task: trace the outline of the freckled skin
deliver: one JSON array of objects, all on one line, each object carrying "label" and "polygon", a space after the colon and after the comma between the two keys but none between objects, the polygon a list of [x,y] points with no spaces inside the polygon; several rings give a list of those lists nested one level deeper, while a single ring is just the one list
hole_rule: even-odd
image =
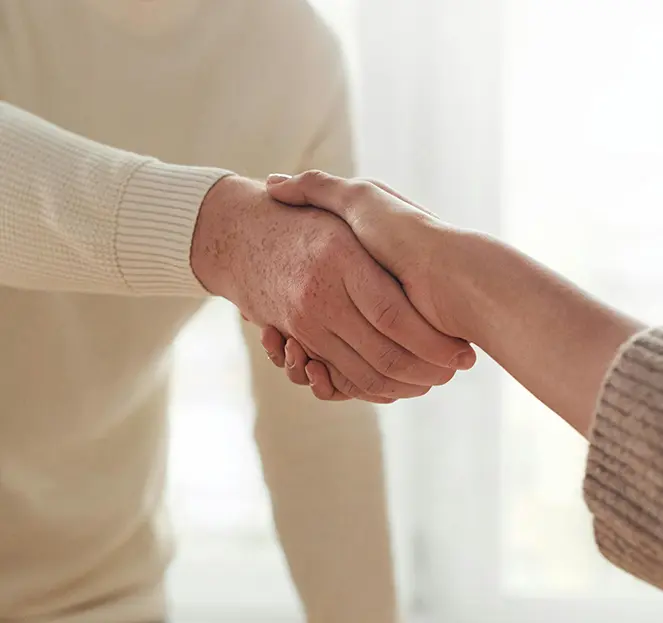
[{"label": "freckled skin", "polygon": [[[353,256],[352,247],[360,248],[346,225],[331,216],[310,211],[293,211],[271,200],[256,183],[254,196],[249,208],[214,215],[214,230],[226,232],[223,238],[216,237],[205,247],[211,250],[205,253],[213,268],[200,270],[203,283],[210,291],[219,293],[234,301],[248,319],[262,326],[276,310],[281,310],[284,321],[291,315],[291,308],[301,302],[300,297],[310,290],[310,299],[315,300],[324,292],[325,306],[316,311],[326,318],[333,309],[333,302],[341,295],[339,274],[349,272],[348,260]],[[287,322],[279,328],[290,331],[294,328]],[[268,290],[264,284],[272,285]],[[332,278],[332,271],[337,274]]]},{"label": "freckled skin", "polygon": [[261,327],[274,326],[285,336],[295,337],[310,357],[327,363],[332,374],[349,395],[367,394],[389,399],[422,395],[433,385],[447,382],[454,374],[446,365],[460,346],[434,330],[409,303],[399,284],[370,257],[344,222],[331,214],[310,208],[294,209],[277,202],[268,195],[263,184],[235,176],[220,181],[211,189],[201,208],[192,243],[191,264],[193,271],[207,290],[232,301],[247,319]]}]

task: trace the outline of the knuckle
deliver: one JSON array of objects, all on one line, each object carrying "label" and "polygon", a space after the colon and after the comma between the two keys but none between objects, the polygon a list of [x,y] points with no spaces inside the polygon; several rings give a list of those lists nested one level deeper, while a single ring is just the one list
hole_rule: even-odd
[{"label": "knuckle", "polygon": [[293,299],[291,303],[292,312],[298,325],[301,325],[317,306],[321,287],[320,279],[314,271],[306,271],[300,278],[296,289],[294,289]]},{"label": "knuckle", "polygon": [[349,397],[355,398],[361,394],[360,388],[345,377],[341,377],[338,382],[334,384],[337,390]]},{"label": "knuckle", "polygon": [[369,395],[379,395],[384,393],[386,384],[385,380],[383,377],[373,374],[366,374],[359,384],[359,388]]},{"label": "knuckle", "polygon": [[306,186],[311,187],[323,186],[324,184],[328,182],[328,178],[327,174],[320,170],[314,169],[313,170],[309,170],[303,173],[300,178],[302,183]]},{"label": "knuckle", "polygon": [[294,341],[292,349],[296,367],[297,365],[302,371],[309,361],[308,355],[298,341]]},{"label": "knuckle", "polygon": [[320,254],[319,258],[325,262],[325,267],[330,260],[337,259],[338,253],[343,251],[347,248],[348,234],[344,226],[341,222],[332,221],[326,225],[324,233],[321,237]]},{"label": "knuckle", "polygon": [[378,371],[385,374],[398,371],[403,367],[405,353],[399,348],[395,346],[391,346],[385,349],[378,359],[377,366]]},{"label": "knuckle", "polygon": [[[310,305],[305,304],[292,304],[288,316],[286,323],[289,334],[299,341],[307,344],[316,343],[320,336],[315,327],[320,323],[320,319]],[[285,350],[281,349],[284,358],[285,356]]]},{"label": "knuckle", "polygon": [[374,196],[375,186],[370,182],[364,179],[351,182],[350,191],[352,200],[359,202],[366,201]]},{"label": "knuckle", "polygon": [[303,370],[296,367],[290,369],[286,367],[286,372],[289,380],[295,384],[300,385],[308,385],[308,382],[304,380],[306,378]]},{"label": "knuckle", "polygon": [[325,219],[316,230],[314,235],[307,241],[307,248],[309,261],[307,272],[314,273],[327,271],[341,260],[349,248],[349,243],[352,238],[347,228],[340,219],[330,219],[321,213],[316,217]]},{"label": "knuckle", "polygon": [[382,297],[376,303],[373,310],[374,318],[374,325],[376,329],[381,332],[389,331],[397,325],[400,315],[400,310],[398,305],[392,300],[386,297]]}]

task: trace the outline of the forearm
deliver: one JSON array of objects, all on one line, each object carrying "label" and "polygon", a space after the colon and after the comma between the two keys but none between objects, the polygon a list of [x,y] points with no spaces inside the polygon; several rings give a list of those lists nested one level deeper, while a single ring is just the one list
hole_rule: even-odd
[{"label": "forearm", "polygon": [[642,327],[640,323],[597,301],[565,279],[509,246],[489,237],[473,233],[459,233],[440,247],[439,270],[451,275],[440,279],[454,279],[462,295],[463,322],[468,338],[484,350],[524,386],[584,436],[589,430],[602,380],[621,344]]},{"label": "forearm", "polygon": [[0,234],[0,284],[20,288],[123,294],[203,295],[204,291],[192,272],[189,261],[191,241],[201,203],[212,185],[226,173],[222,170],[168,165],[153,159],[111,148],[76,135],[0,101],[0,221],[4,224]]}]

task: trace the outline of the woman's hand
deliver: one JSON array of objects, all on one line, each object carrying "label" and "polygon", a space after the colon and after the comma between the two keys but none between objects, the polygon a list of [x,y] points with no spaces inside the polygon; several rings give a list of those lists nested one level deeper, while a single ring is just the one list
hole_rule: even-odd
[{"label": "woman's hand", "polygon": [[[348,181],[319,173],[309,173],[297,177],[273,182],[268,186],[270,194],[278,200],[324,208],[346,220],[361,243],[377,261],[401,282],[409,299],[422,315],[439,331],[475,343],[530,391],[582,434],[586,434],[591,424],[596,398],[606,372],[620,345],[643,327],[641,323],[601,303],[564,278],[512,247],[487,235],[453,229],[392,191],[364,181]],[[304,368],[328,395],[329,389],[317,363],[309,362]],[[268,347],[273,336],[265,335]]]}]

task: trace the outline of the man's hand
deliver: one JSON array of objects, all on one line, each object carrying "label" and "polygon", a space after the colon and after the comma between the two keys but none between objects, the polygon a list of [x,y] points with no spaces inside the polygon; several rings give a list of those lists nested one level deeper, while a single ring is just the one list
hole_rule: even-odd
[{"label": "man's hand", "polygon": [[[445,304],[440,298],[439,267],[436,261],[440,246],[457,237],[459,230],[450,226],[429,211],[406,198],[382,182],[360,179],[344,179],[318,171],[310,171],[294,177],[275,175],[268,179],[267,189],[273,198],[291,205],[321,208],[343,219],[351,228],[361,244],[375,260],[399,280],[409,298],[420,313],[439,331],[451,336],[467,338],[467,330],[463,325],[460,304]],[[449,296],[451,292],[445,292],[442,296]]]},{"label": "man's hand", "polygon": [[[452,336],[466,337],[459,312],[463,305],[440,301],[439,266],[436,273],[436,284],[431,283],[435,250],[445,240],[444,233],[453,231],[430,212],[406,199],[382,183],[363,180],[346,180],[317,171],[311,171],[295,177],[273,176],[268,180],[268,190],[275,199],[287,204],[322,208],[340,217],[349,225],[360,242],[379,263],[399,280],[408,297],[420,313],[439,331]],[[333,391],[321,365],[314,362],[309,364],[304,352],[291,338],[287,343],[287,352],[289,356],[288,375],[294,382],[310,381],[316,396],[327,399],[342,399],[342,393]],[[284,353],[285,339],[272,329],[263,331],[263,346],[273,352]],[[457,369],[471,368],[476,358],[473,351],[467,351],[456,363]],[[284,364],[284,356],[277,356],[275,362],[278,366]]]},{"label": "man's hand", "polygon": [[193,271],[206,289],[232,301],[248,319],[262,327],[273,326],[284,336],[296,339],[308,356],[325,364],[333,381],[346,395],[362,397],[384,402],[398,398],[423,395],[432,385],[443,384],[453,377],[455,360],[464,353],[474,354],[466,342],[444,336],[430,326],[410,303],[397,282],[379,266],[361,246],[348,226],[339,219],[322,211],[287,207],[269,197],[263,185],[240,177],[229,177],[220,181],[211,189],[202,206],[192,242],[191,263]]}]

